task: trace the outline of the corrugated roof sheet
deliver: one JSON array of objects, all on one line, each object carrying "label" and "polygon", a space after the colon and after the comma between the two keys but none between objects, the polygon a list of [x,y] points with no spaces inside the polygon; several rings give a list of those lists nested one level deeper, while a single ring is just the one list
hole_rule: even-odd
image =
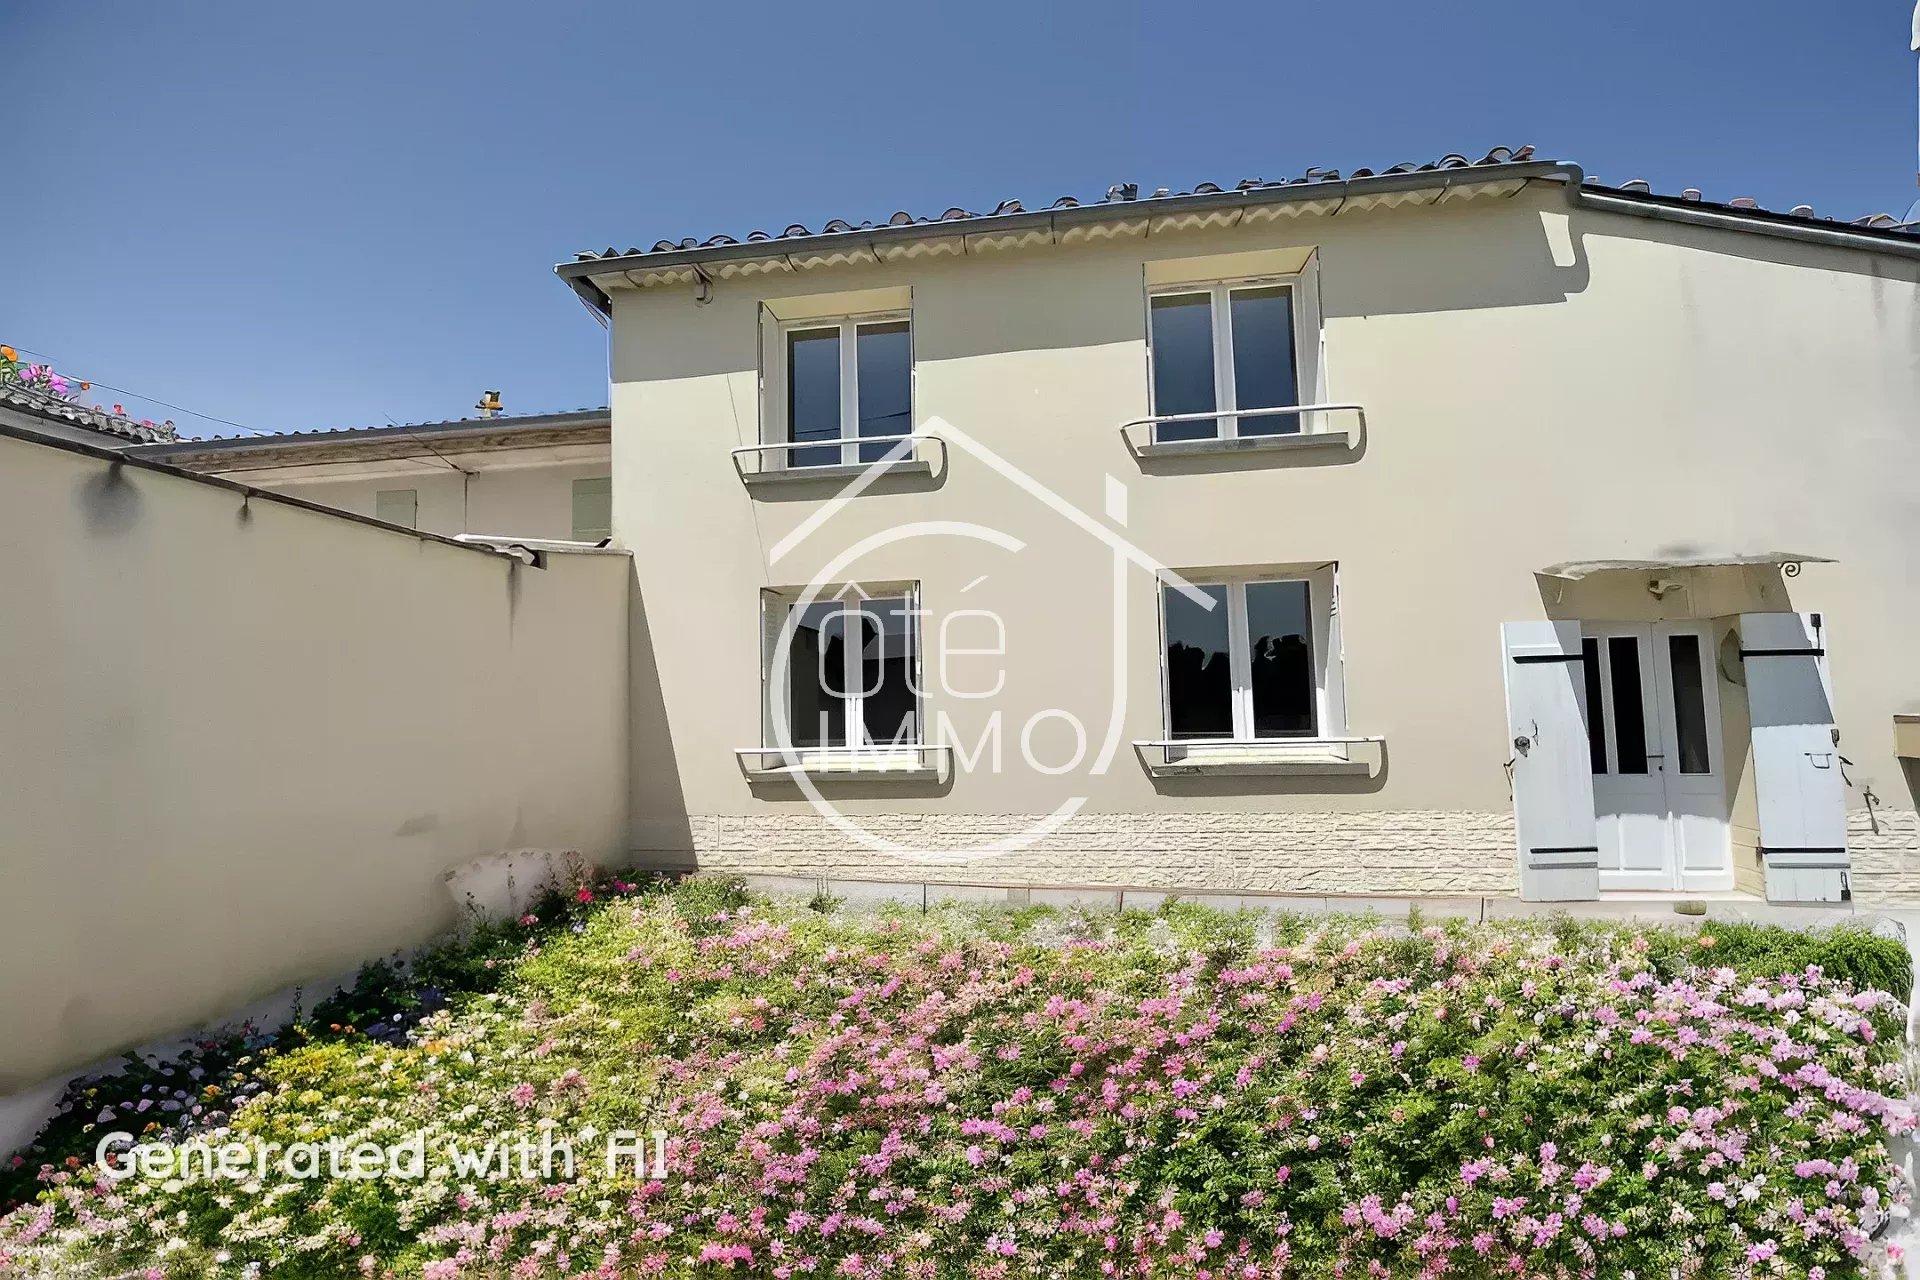
[{"label": "corrugated roof sheet", "polygon": [[92,406],[88,406],[67,400],[35,387],[9,382],[0,385],[0,404],[41,417],[141,443],[172,441],[178,437],[172,422],[155,425],[142,422]]}]

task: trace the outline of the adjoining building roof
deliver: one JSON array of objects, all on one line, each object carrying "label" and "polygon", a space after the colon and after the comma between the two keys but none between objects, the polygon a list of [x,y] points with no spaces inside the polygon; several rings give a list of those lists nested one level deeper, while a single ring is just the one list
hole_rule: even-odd
[{"label": "adjoining building roof", "polygon": [[40,418],[140,443],[175,440],[176,434],[173,423],[151,424],[68,400],[37,387],[9,381],[0,385],[0,405]]},{"label": "adjoining building roof", "polygon": [[595,276],[640,286],[860,261],[884,261],[939,251],[916,248],[939,236],[966,246],[953,252],[1012,247],[1017,243],[1098,238],[1098,223],[1183,219],[1197,226],[1212,225],[1206,215],[1284,205],[1325,206],[1329,211],[1410,202],[1407,192],[1441,190],[1444,197],[1506,192],[1537,178],[1565,182],[1576,204],[1607,196],[1610,210],[1657,217],[1710,214],[1719,225],[1782,235],[1786,228],[1827,231],[1826,242],[1871,249],[1878,242],[1920,254],[1920,227],[1881,213],[1843,223],[1818,217],[1804,204],[1782,214],[1764,210],[1749,196],[1713,203],[1691,188],[1677,196],[1654,196],[1648,183],[1638,179],[1609,187],[1570,163],[1534,159],[1534,147],[1496,148],[1477,159],[1454,153],[1424,164],[1400,163],[1383,170],[1314,168],[1297,178],[1243,180],[1229,187],[1206,182],[1188,191],[1156,190],[1143,196],[1135,184],[1115,184],[1101,200],[1083,202],[1069,195],[1030,210],[1017,200],[1004,201],[987,213],[953,207],[934,217],[898,211],[881,224],[834,219],[817,232],[797,223],[776,234],[756,229],[741,240],[729,235],[657,241],[652,247],[587,251],[554,269],[594,309],[607,313],[610,301]]},{"label": "adjoining building roof", "polygon": [[611,424],[610,409],[603,407],[551,413],[296,432],[282,434],[186,440],[140,446],[130,451],[138,456],[196,469],[221,470],[342,460],[364,461],[415,456],[425,452],[475,452],[559,443],[584,443],[607,438]]}]

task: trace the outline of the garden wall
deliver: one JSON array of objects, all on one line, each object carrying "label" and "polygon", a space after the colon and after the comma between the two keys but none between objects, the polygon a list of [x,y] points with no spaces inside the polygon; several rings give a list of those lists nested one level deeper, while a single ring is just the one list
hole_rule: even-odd
[{"label": "garden wall", "polygon": [[48,1076],[228,1012],[285,985],[332,974],[453,925],[456,906],[441,879],[449,869],[507,849],[570,849],[605,860],[624,848],[627,785],[628,560],[623,553],[545,551],[537,564],[105,452],[0,426],[0,845],[0,1103]]}]

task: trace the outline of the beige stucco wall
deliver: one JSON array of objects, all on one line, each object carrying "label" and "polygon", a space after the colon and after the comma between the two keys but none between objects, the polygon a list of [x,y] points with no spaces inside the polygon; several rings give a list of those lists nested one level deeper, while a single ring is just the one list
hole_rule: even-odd
[{"label": "beige stucco wall", "polygon": [[[1348,732],[1388,737],[1384,776],[1153,782],[1123,744],[1104,776],[959,773],[949,789],[872,785],[833,792],[843,810],[913,827],[921,845],[965,845],[985,816],[1045,814],[1070,795],[1086,796],[1082,816],[1042,848],[966,868],[965,877],[1081,882],[1318,884],[1346,869],[1366,889],[1411,891],[1443,883],[1413,852],[1379,875],[1383,820],[1386,848],[1423,849],[1478,814],[1448,877],[1502,890],[1513,885],[1499,623],[1552,616],[1717,616],[1747,608],[1822,610],[1827,615],[1838,711],[1854,782],[1897,813],[1915,804],[1891,753],[1890,714],[1920,706],[1920,602],[1912,551],[1919,543],[1920,266],[1910,261],[1568,208],[1556,187],[1505,200],[1277,220],[1263,226],[722,280],[706,306],[681,286],[616,292],[613,344],[615,543],[632,548],[651,666],[638,665],[634,845],[651,856],[764,869],[843,867],[952,878],[953,868],[908,865],[852,846],[793,792],[748,785],[731,751],[760,739],[758,587],[803,584],[861,539],[922,520],[989,523],[1026,543],[1017,554],[939,534],[872,549],[833,577],[920,581],[928,610],[994,609],[1006,620],[1008,753],[1030,713],[1053,706],[1081,715],[1097,745],[1113,698],[1111,553],[959,449],[942,484],[861,495],[777,565],[768,551],[818,508],[817,493],[750,499],[726,451],[759,440],[756,313],[762,298],[903,285],[912,289],[917,422],[943,417],[1093,516],[1104,512],[1108,476],[1126,485],[1128,538],[1174,569],[1338,563]],[[1148,412],[1143,276],[1147,261],[1290,246],[1318,249],[1330,400],[1364,402],[1372,428],[1364,450],[1144,469],[1124,448],[1118,425]],[[1640,583],[1594,583],[1563,599],[1534,575],[1556,561],[1770,548],[1836,557],[1789,581],[1775,571],[1735,571],[1655,602]],[[1136,570],[1125,581],[1120,741],[1163,737],[1152,583]],[[1879,841],[1855,881],[1867,895],[1920,867],[1911,835]],[[967,744],[984,730],[989,703],[931,696]],[[1143,856],[1135,835],[1151,817],[1157,843]],[[1721,685],[1729,716],[1745,714],[1734,688]]]},{"label": "beige stucco wall", "polygon": [[0,436],[0,508],[19,535],[0,567],[0,1041],[0,1098],[51,1073],[224,1013],[290,983],[333,974],[451,926],[455,911],[441,875],[468,860],[515,848],[573,849],[600,860],[621,852],[627,823],[626,616],[630,566],[621,554],[549,553],[545,568],[243,494],[217,485]]},{"label": "beige stucco wall", "polygon": [[483,470],[464,476],[445,468],[366,477],[311,479],[280,472],[270,477],[232,477],[366,517],[376,514],[376,493],[385,490],[416,490],[418,529],[450,535],[469,533],[563,540],[572,538],[572,481],[609,475],[609,463],[605,458],[589,461]]}]

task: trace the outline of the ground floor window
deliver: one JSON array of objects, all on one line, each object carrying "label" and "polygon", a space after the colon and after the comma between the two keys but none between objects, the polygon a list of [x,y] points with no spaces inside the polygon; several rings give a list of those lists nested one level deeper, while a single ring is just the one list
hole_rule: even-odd
[{"label": "ground floor window", "polygon": [[769,592],[762,603],[767,669],[766,725],[768,746],[803,748],[880,748],[921,744],[923,719],[919,675],[920,634],[917,588],[865,592],[849,587],[829,599],[808,601]]},{"label": "ground floor window", "polygon": [[1169,740],[1255,740],[1317,737],[1326,732],[1327,664],[1317,648],[1327,643],[1330,600],[1309,578],[1251,578],[1194,583],[1205,603],[1168,586],[1162,589],[1165,723]]}]

